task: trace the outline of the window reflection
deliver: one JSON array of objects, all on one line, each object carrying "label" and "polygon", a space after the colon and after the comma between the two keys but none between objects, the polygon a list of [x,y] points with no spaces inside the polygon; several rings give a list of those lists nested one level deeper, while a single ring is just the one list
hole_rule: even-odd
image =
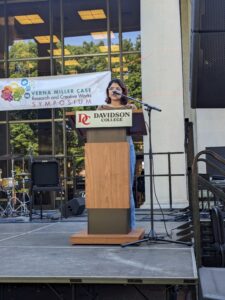
[{"label": "window reflection", "polygon": [[[6,112],[4,111],[0,111],[0,121],[6,121]],[[1,127],[0,129],[0,134],[1,132]],[[0,138],[0,140],[1,140],[1,139]]]},{"label": "window reflection", "polygon": [[111,58],[111,63],[112,77],[115,77],[120,78],[120,71],[122,75],[124,70],[125,71],[127,68],[126,63],[126,59],[123,55],[122,60],[119,55],[112,55]]},{"label": "window reflection", "polygon": [[[127,85],[131,96],[141,98],[140,19],[140,0],[122,0],[118,1],[112,0],[52,0],[52,7],[48,0],[18,1],[6,1],[7,19],[8,45],[4,45],[4,40],[6,29],[3,16],[4,12],[3,2],[0,0],[0,78],[8,77],[12,78],[44,76],[68,74],[76,74],[105,71],[111,66],[112,76],[123,79]],[[74,130],[66,126],[66,137],[63,138],[62,108],[40,110],[24,110],[5,112],[0,112],[0,121],[6,122],[6,116],[9,115],[9,136],[6,124],[0,124],[0,138],[8,141],[0,146],[0,155],[5,154],[12,145],[17,153],[26,154],[31,144],[35,155],[56,153],[61,155],[66,148],[67,154],[73,156],[78,170],[84,170],[83,148]],[[64,149],[63,140],[67,140],[67,145]],[[67,112],[78,108],[66,108]],[[119,24],[119,16],[121,12],[121,24]],[[64,12],[60,11],[62,2]],[[90,110],[94,107],[85,107]],[[48,20],[51,15],[53,20]],[[122,62],[120,54],[122,50]],[[65,18],[62,23],[61,17]],[[9,58],[8,62],[3,60]],[[111,30],[108,34],[107,29]],[[7,49],[8,53],[3,52]],[[111,54],[109,57],[109,49]],[[54,133],[52,137],[52,129]]]},{"label": "window reflection", "polygon": [[61,75],[63,74],[62,65],[62,59],[54,59],[53,61],[54,71],[54,75]]},{"label": "window reflection", "polygon": [[71,129],[67,130],[67,155],[70,156],[74,157],[77,173],[83,169],[84,165],[84,144],[82,140],[83,139],[79,139],[75,131],[76,130]]},{"label": "window reflection", "polygon": [[4,10],[4,5],[0,3],[0,59],[3,59],[4,57],[5,44],[4,43],[4,34],[5,36],[4,31],[5,27]]},{"label": "window reflection", "polygon": [[[7,136],[6,125],[4,124],[0,124],[0,139],[1,141],[5,141]],[[2,142],[0,144],[0,155],[2,155],[6,154],[6,152],[7,144]],[[1,169],[1,165],[0,167]]]},{"label": "window reflection", "polygon": [[123,44],[122,42],[123,47],[122,51],[140,50],[140,2],[135,0],[121,0],[121,4],[122,24],[122,30]]},{"label": "window reflection", "polygon": [[33,120],[37,119],[38,116],[37,111],[38,110],[19,110],[15,111],[9,111],[9,119],[10,121],[23,120]]},{"label": "window reflection", "polygon": [[37,125],[37,129],[38,147],[38,154],[41,155],[51,155],[52,153],[52,123],[50,122],[44,122],[42,123],[38,123]]},{"label": "window reflection", "polygon": [[[10,58],[25,58],[49,56],[48,52],[50,41],[49,32],[49,18],[48,1],[38,1],[30,3],[18,3],[8,4],[7,7],[8,25],[9,29],[8,37],[9,43],[8,47],[9,53]],[[39,36],[48,36],[49,40],[41,41],[36,38]]]},{"label": "window reflection", "polygon": [[63,123],[61,122],[55,122],[55,152],[57,155],[62,154],[63,154],[63,142],[62,144],[63,138]]},{"label": "window reflection", "polygon": [[37,66],[38,72],[38,76],[49,76],[54,74],[51,74],[51,66],[50,59],[48,60],[38,60],[38,68]]},{"label": "window reflection", "polygon": [[[27,61],[20,61],[10,62],[9,65],[9,77],[12,78],[31,77],[37,77],[38,75],[38,70],[37,72],[38,66],[38,62],[36,61],[31,61],[25,60]],[[23,47],[24,42],[19,43],[17,43],[18,47],[19,45],[18,50],[15,46],[16,44],[13,45],[14,49],[16,54],[20,53],[20,50],[19,50],[21,44]]]},{"label": "window reflection", "polygon": [[[91,0],[84,1],[80,0],[68,0],[64,1],[65,5],[64,7],[65,15],[64,19],[65,35],[64,41],[65,45],[65,48],[69,50],[71,54],[82,54],[99,53],[100,51],[98,46],[103,45],[108,46],[107,35],[107,14],[106,1],[104,0],[93,1]],[[92,33],[96,33],[95,35]]]},{"label": "window reflection", "polygon": [[29,151],[32,147],[33,153],[33,154],[37,154],[38,152],[38,143],[37,130],[37,126],[33,123],[34,124],[17,123],[13,123],[15,124],[10,124],[9,130],[10,134],[10,144],[14,154],[21,154],[25,155],[29,154]]},{"label": "window reflection", "polygon": [[141,44],[140,31],[136,31],[132,32],[124,32],[123,35],[123,51],[140,51],[141,49]]},{"label": "window reflection", "polygon": [[123,78],[125,82],[125,83],[128,87],[129,91],[129,95],[135,98],[141,99],[142,97],[141,72],[141,58],[140,53],[136,54],[130,54],[124,55],[125,60],[126,62],[123,66],[127,68],[125,72],[123,72]]},{"label": "window reflection", "polygon": [[141,91],[141,58],[140,53],[136,53],[138,54],[124,54],[122,58],[122,64],[120,64],[120,57],[118,56],[112,56],[111,62],[112,64],[112,77],[115,78],[120,78],[120,74],[128,88],[130,96],[141,99],[142,96]]},{"label": "window reflection", "polygon": [[108,68],[107,58],[104,54],[104,56],[95,56],[81,57],[73,59],[65,59],[65,63],[64,61],[65,66],[64,68],[65,74],[73,74],[86,73],[95,72],[106,71]]},{"label": "window reflection", "polygon": [[9,63],[9,77],[12,78],[30,77],[45,76],[49,76],[50,74],[50,61],[51,60],[48,59],[44,60],[28,60],[20,61],[22,60],[13,61]]},{"label": "window reflection", "polygon": [[0,78],[4,78],[5,76],[5,71],[4,64],[2,63],[0,63]]},{"label": "window reflection", "polygon": [[9,111],[9,119],[10,121],[14,121],[19,120],[17,121],[28,120],[33,121],[35,122],[37,120],[47,120],[51,121],[52,115],[52,110],[50,109],[38,109],[36,110],[25,110]]},{"label": "window reflection", "polygon": [[[63,117],[63,109],[61,108],[55,108],[54,111],[56,120],[58,118],[62,119]],[[66,111],[68,108],[65,108]]]}]

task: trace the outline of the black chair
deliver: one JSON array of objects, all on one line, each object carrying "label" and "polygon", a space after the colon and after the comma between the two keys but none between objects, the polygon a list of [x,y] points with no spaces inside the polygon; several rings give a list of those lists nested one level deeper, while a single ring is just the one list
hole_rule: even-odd
[{"label": "black chair", "polygon": [[61,196],[60,205],[60,210],[61,212],[62,204],[62,197],[63,189],[60,181],[59,170],[59,165],[57,161],[55,160],[44,160],[40,161],[33,161],[31,164],[31,195],[32,195],[30,203],[30,220],[32,220],[33,199],[34,199],[35,192],[39,193],[40,197],[40,214],[41,220],[43,216],[42,211],[42,194],[43,192],[52,191],[60,192]]},{"label": "black chair", "polygon": [[225,235],[224,218],[223,214],[221,210],[218,206],[214,206],[216,207],[212,207],[211,212],[211,217],[212,227],[214,242],[214,246],[221,259],[220,263],[220,267],[225,267]]}]

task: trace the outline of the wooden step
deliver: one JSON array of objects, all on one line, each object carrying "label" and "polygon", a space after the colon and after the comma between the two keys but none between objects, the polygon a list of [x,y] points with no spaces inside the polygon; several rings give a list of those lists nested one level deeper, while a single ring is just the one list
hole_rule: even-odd
[{"label": "wooden step", "polygon": [[108,244],[121,244],[138,241],[139,240],[143,238],[145,232],[143,228],[139,228],[135,230],[133,230],[127,234],[88,234],[87,231],[82,231],[70,236],[70,242],[72,245],[77,244],[103,244],[101,245]]}]

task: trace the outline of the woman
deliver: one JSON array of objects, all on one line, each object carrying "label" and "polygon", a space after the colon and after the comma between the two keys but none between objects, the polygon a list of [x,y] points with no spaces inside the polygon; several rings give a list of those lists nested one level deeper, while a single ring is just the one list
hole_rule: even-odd
[{"label": "woman", "polygon": [[[127,89],[123,82],[121,80],[117,79],[112,79],[109,83],[106,92],[107,97],[105,101],[107,103],[106,105],[102,105],[97,108],[100,110],[121,109],[136,109],[136,106],[133,104],[129,104],[126,96],[127,94]],[[131,229],[134,230],[135,228],[135,206],[132,187],[133,185],[135,168],[136,158],[134,146],[131,136],[130,137],[129,135],[128,140],[130,147],[130,199],[131,221]]]}]

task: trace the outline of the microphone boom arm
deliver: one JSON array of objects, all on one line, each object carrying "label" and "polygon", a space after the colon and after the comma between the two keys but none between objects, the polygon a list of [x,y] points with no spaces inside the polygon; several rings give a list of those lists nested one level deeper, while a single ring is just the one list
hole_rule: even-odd
[{"label": "microphone boom arm", "polygon": [[138,103],[139,103],[144,106],[146,111],[155,110],[159,112],[163,111],[159,108],[154,106],[152,106],[149,104],[142,101],[138,100],[135,98],[125,95],[121,93],[117,92],[114,91],[114,93],[118,95],[123,96]]}]

